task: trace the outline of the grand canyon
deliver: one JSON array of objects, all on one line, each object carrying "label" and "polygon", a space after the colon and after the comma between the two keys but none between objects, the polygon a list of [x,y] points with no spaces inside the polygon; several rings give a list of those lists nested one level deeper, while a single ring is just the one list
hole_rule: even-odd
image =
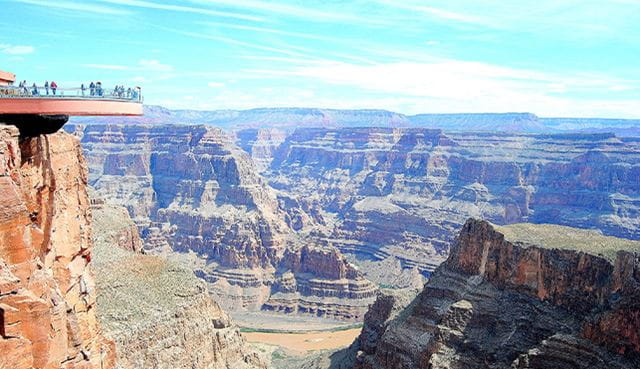
[{"label": "grand canyon", "polygon": [[0,369],[640,369],[640,0],[437,1],[395,0],[1,0],[0,43]]},{"label": "grand canyon", "polygon": [[343,121],[334,113],[332,127],[280,125],[261,118],[259,129],[243,123],[233,130],[206,124],[148,121],[149,117],[120,119],[77,118],[60,132],[27,139],[9,125],[2,128],[3,289],[1,294],[3,362],[17,368],[410,368],[627,368],[640,366],[639,314],[640,268],[640,138],[597,132],[540,133],[508,131],[466,131],[424,127],[397,127],[397,115],[367,112]]}]

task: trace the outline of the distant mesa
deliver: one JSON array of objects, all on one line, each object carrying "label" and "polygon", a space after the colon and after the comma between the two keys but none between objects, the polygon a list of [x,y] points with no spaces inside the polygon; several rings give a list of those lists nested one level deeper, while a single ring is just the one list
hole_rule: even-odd
[{"label": "distant mesa", "polygon": [[588,133],[614,134],[619,137],[640,136],[640,119],[568,118],[543,118],[531,113],[471,113],[407,115],[391,111],[376,109],[358,109],[290,108],[260,108],[244,110],[207,110],[169,109],[161,106],[145,105],[143,117],[124,118],[114,117],[98,117],[75,119],[75,123],[102,124],[124,123],[131,124],[202,124],[215,126],[225,129],[257,129],[272,128],[290,131],[300,128],[325,128],[329,129],[342,128],[369,127],[402,128],[427,128],[454,131],[529,133],[543,134]]}]

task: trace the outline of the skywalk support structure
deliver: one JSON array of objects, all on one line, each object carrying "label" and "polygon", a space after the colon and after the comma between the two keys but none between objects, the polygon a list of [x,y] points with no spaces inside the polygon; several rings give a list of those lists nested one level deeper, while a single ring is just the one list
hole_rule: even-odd
[{"label": "skywalk support structure", "polygon": [[19,87],[14,85],[16,78],[14,74],[8,72],[0,71],[0,122],[17,126],[21,135],[26,137],[56,132],[67,122],[70,116],[143,116],[143,100],[139,87],[127,92],[84,87],[84,89],[77,88],[71,89],[58,88],[55,95],[52,89],[46,90],[42,85],[35,88],[28,86]]}]

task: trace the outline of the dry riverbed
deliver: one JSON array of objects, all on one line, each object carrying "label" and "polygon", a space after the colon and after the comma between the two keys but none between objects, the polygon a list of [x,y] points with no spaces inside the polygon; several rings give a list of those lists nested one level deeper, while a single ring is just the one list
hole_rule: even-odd
[{"label": "dry riverbed", "polygon": [[349,346],[360,333],[361,328],[347,329],[349,330],[309,332],[301,333],[281,333],[275,332],[271,333],[259,332],[247,332],[243,333],[249,342],[266,344],[278,346],[284,349],[289,355],[294,355],[305,356],[309,351],[328,350],[333,350]]}]

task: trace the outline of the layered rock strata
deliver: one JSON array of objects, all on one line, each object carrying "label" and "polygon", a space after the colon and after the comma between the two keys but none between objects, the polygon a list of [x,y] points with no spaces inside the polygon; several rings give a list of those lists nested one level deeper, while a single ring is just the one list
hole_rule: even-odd
[{"label": "layered rock strata", "polygon": [[263,171],[267,169],[270,165],[276,150],[285,139],[287,135],[285,131],[274,129],[246,129],[235,132],[236,140],[237,145],[248,153],[249,153],[258,170]]},{"label": "layered rock strata", "polygon": [[[141,231],[145,252],[174,251],[198,255],[190,259],[197,275],[209,283],[209,290],[225,309],[259,310],[263,307],[270,310],[287,311],[356,319],[362,317],[368,305],[373,302],[376,287],[355,271],[345,278],[320,277],[324,267],[345,262],[339,252],[332,252],[322,259],[327,265],[306,266],[304,275],[296,272],[296,291],[283,298],[280,283],[290,269],[286,262],[289,254],[301,248],[300,235],[309,233],[316,225],[316,216],[307,202],[273,190],[259,174],[249,155],[232,143],[232,138],[220,130],[203,126],[151,126],[95,125],[83,127],[70,125],[68,129],[80,134],[90,165],[90,180],[98,195],[113,204],[126,206]],[[321,288],[334,295],[332,300],[323,301]],[[275,307],[286,303],[287,308]]]},{"label": "layered rock strata", "polygon": [[332,129],[297,129],[276,150],[269,169],[263,173],[273,188],[314,205],[314,210],[329,226],[315,228],[313,239],[330,242],[344,252],[365,256],[378,261],[394,257],[406,267],[415,267],[427,274],[446,258],[450,242],[468,217],[478,217],[500,224],[523,222],[553,223],[585,228],[597,228],[610,235],[640,239],[640,141],[633,138],[620,138],[610,134],[571,134],[551,135],[446,132],[430,129],[355,128]]},{"label": "layered rock strata", "polygon": [[277,273],[275,282],[272,288],[272,294],[263,306],[263,310],[278,311],[289,313],[301,313],[340,320],[362,320],[365,313],[375,297],[376,289],[351,264],[347,262],[336,248],[304,247],[297,250],[289,250],[280,264],[280,269],[285,273]]},{"label": "layered rock strata", "polygon": [[418,297],[390,322],[386,322],[388,305],[378,301],[367,315],[363,332],[357,343],[360,348],[356,368],[540,368],[640,368],[640,349],[637,333],[640,329],[638,323],[640,287],[640,242],[606,237],[593,232],[558,226],[522,224],[497,228],[484,221],[468,220],[454,244],[449,259],[439,267]]},{"label": "layered rock strata", "polygon": [[176,263],[159,256],[143,255],[132,251],[130,237],[113,237],[109,235],[122,235],[124,229],[126,236],[134,224],[129,218],[125,208],[102,204],[94,206],[94,221],[102,226],[102,231],[107,237],[95,235],[94,263],[97,285],[98,317],[107,334],[114,338],[117,345],[118,364],[124,369],[151,368],[225,369],[229,368],[248,369],[266,368],[262,359],[251,350],[235,325],[208,293],[205,284],[194,276],[192,271]]},{"label": "layered rock strata", "polygon": [[115,364],[114,343],[103,336],[96,317],[96,295],[93,275],[89,267],[92,256],[90,203],[87,194],[87,170],[78,139],[62,133],[19,139],[16,127],[0,126],[0,367],[16,369],[27,368],[101,368],[113,368]]},{"label": "layered rock strata", "polygon": [[208,282],[216,296],[222,296],[224,301],[223,307],[236,310],[255,310],[259,309],[276,312],[312,315],[318,317],[349,321],[361,321],[369,306],[374,301],[377,287],[368,280],[343,257],[337,249],[317,246],[305,246],[300,248],[294,247],[287,249],[283,258],[279,260],[272,269],[230,269],[220,268],[216,263],[210,263],[196,270],[196,275]]}]

